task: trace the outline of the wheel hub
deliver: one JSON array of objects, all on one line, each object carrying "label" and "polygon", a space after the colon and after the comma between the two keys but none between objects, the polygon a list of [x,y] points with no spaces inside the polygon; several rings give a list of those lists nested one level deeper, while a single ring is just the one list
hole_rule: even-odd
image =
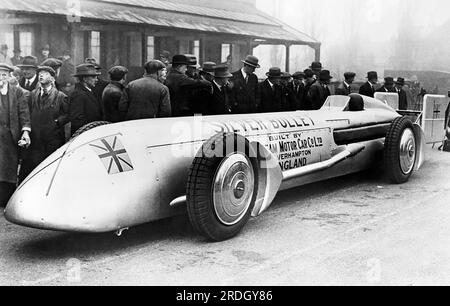
[{"label": "wheel hub", "polygon": [[416,142],[414,134],[411,129],[406,129],[403,134],[400,143],[400,165],[401,169],[404,174],[409,174],[413,170],[415,162],[416,156]]},{"label": "wheel hub", "polygon": [[225,225],[230,226],[237,224],[247,213],[253,199],[255,181],[253,167],[249,159],[244,155],[240,153],[234,153],[224,159],[218,169],[214,179],[213,190],[213,200],[215,213],[219,221]]}]

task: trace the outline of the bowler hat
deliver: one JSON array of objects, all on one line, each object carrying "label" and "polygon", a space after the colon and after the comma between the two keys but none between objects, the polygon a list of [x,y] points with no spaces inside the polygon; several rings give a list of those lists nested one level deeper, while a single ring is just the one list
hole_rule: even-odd
[{"label": "bowler hat", "polygon": [[37,69],[37,73],[42,72],[40,71],[45,71],[49,72],[54,78],[56,76],[56,72],[52,67],[48,66],[39,66]]},{"label": "bowler hat", "polygon": [[394,83],[394,78],[392,77],[385,77],[384,82],[385,85],[393,85]]},{"label": "bowler hat", "polygon": [[323,67],[321,62],[313,62],[310,67],[313,71],[314,70],[322,69]]},{"label": "bowler hat", "polygon": [[229,71],[229,69],[227,65],[218,65],[220,66],[216,66],[214,70],[214,74],[215,78],[229,78],[233,76]]},{"label": "bowler hat", "polygon": [[22,69],[27,68],[36,68],[37,70],[38,64],[38,59],[34,56],[26,56],[23,61],[21,65],[18,65],[18,67]]},{"label": "bowler hat", "polygon": [[405,84],[405,79],[401,77],[398,77],[396,83],[398,85],[404,86]]},{"label": "bowler hat", "polygon": [[87,63],[79,65],[76,68],[76,72],[74,75],[75,77],[88,76],[97,76],[101,74],[102,73],[97,72],[94,65],[92,64],[85,64]]},{"label": "bowler hat", "polygon": [[188,61],[188,66],[198,68],[198,64],[196,56],[191,54],[185,54],[186,57]]},{"label": "bowler hat", "polygon": [[0,70],[5,70],[11,72],[13,71],[13,68],[10,66],[4,63],[0,63]]},{"label": "bowler hat", "polygon": [[85,63],[94,65],[95,67],[95,69],[100,70],[101,68],[102,67],[98,64],[97,63],[97,62],[95,58],[86,58],[85,61]]},{"label": "bowler hat", "polygon": [[204,62],[202,66],[199,70],[201,72],[208,73],[212,75],[214,75],[216,64],[217,63],[211,62]]},{"label": "bowler hat", "polygon": [[118,80],[122,79],[125,75],[129,72],[127,68],[122,66],[113,66],[108,72],[109,76],[110,74],[111,79]]},{"label": "bowler hat", "polygon": [[304,79],[305,77],[305,73],[303,72],[296,72],[291,76],[295,79]]},{"label": "bowler hat", "polygon": [[248,55],[242,62],[245,64],[255,68],[260,68],[259,61],[260,60],[256,57],[252,55]]},{"label": "bowler hat", "polygon": [[63,63],[59,60],[54,58],[50,58],[41,63],[41,66],[46,66],[50,67],[54,70],[56,71],[57,69],[61,67]]},{"label": "bowler hat", "polygon": [[356,73],[352,72],[347,72],[345,73],[344,74],[344,78],[347,80],[353,78],[354,78],[356,77]]},{"label": "bowler hat", "polygon": [[172,65],[188,65],[189,63],[188,58],[184,55],[174,55],[172,61]]},{"label": "bowler hat", "polygon": [[378,75],[376,71],[370,71],[369,73],[368,71],[367,78],[368,80],[377,79],[378,79]]},{"label": "bowler hat", "polygon": [[280,78],[282,77],[282,73],[280,68],[276,67],[273,67],[268,70],[270,71],[266,73],[266,76],[270,78]]},{"label": "bowler hat", "polygon": [[319,79],[325,81],[327,81],[333,78],[331,75],[329,70],[322,70],[319,75]]}]

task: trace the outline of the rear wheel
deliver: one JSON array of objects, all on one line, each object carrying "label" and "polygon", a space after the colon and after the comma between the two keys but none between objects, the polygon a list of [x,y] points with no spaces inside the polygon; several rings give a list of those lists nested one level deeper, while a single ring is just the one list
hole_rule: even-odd
[{"label": "rear wheel", "polygon": [[[189,219],[194,228],[204,236],[213,241],[223,241],[234,237],[241,231],[248,221],[255,204],[257,189],[257,173],[254,160],[249,157],[249,146],[245,138],[234,134],[223,134],[214,137],[203,145],[202,156],[195,158],[189,172],[187,191],[187,203]],[[244,150],[238,150],[240,146]]]},{"label": "rear wheel", "polygon": [[400,184],[407,182],[413,173],[418,152],[417,139],[414,131],[414,127],[412,121],[406,117],[403,117],[395,119],[390,128],[386,137],[384,157],[385,169],[387,178],[391,183]]}]

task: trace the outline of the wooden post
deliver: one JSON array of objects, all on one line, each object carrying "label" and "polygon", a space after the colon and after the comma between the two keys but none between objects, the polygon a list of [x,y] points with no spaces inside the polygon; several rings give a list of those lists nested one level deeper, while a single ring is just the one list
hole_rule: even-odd
[{"label": "wooden post", "polygon": [[285,44],[286,52],[286,70],[284,71],[289,72],[290,68],[290,50],[291,44]]}]

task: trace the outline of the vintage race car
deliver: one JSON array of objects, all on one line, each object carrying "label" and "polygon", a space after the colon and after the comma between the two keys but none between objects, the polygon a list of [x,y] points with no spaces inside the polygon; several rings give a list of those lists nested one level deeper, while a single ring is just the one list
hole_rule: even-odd
[{"label": "vintage race car", "polygon": [[126,122],[116,124],[94,123],[80,130],[73,139],[43,162],[22,184],[14,194],[5,210],[6,220],[21,225],[41,229],[92,233],[120,231],[127,228],[187,212],[193,227],[212,241],[221,241],[237,236],[251,216],[256,217],[268,209],[279,191],[361,171],[383,164],[389,181],[393,183],[405,183],[414,171],[419,169],[424,161],[424,136],[421,128],[379,100],[357,95],[350,97],[331,96],[320,111],[276,113],[183,118],[154,119]]}]

